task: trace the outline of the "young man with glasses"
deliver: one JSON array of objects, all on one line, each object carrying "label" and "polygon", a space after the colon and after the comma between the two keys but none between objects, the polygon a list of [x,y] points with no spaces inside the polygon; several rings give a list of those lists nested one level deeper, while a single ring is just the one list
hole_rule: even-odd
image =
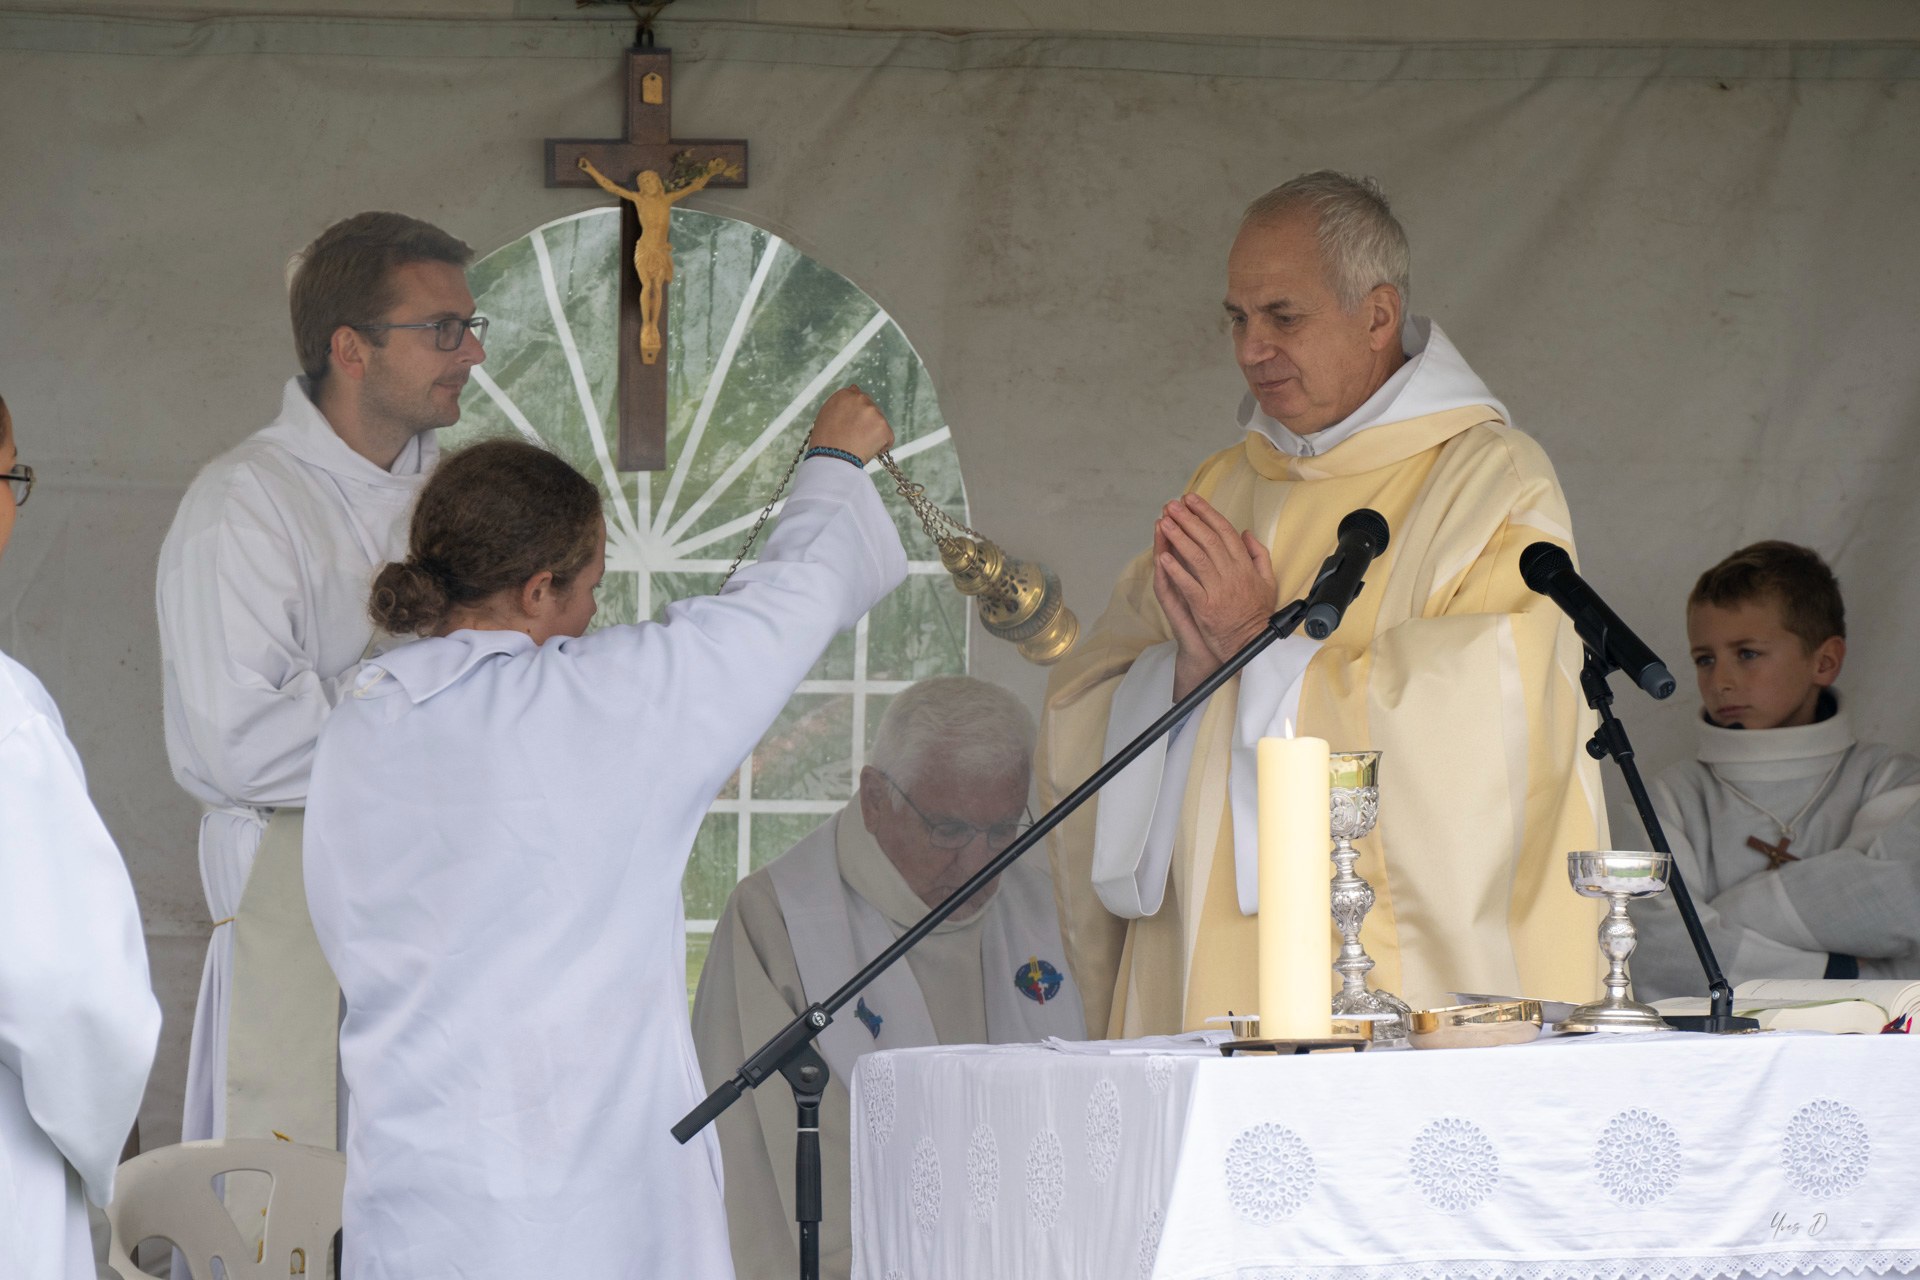
[{"label": "young man with glasses", "polygon": [[335,1053],[338,995],[312,934],[300,885],[301,826],[314,743],[349,674],[377,645],[366,602],[376,569],[404,554],[409,507],[438,456],[434,432],[459,420],[461,390],[483,355],[484,318],[477,317],[465,277],[469,246],[430,224],[394,213],[362,213],[329,227],[296,259],[289,282],[293,338],[302,373],[286,382],[278,418],[206,467],[188,489],[161,552],[157,586],[168,754],[177,781],[204,806],[198,852],[213,930],[192,1032],[182,1139],[282,1134],[302,1142],[332,1147],[339,1132]]},{"label": "young man with glasses", "polygon": [[[1032,716],[1006,689],[967,677],[942,677],[918,683],[892,699],[882,718],[854,801],[786,853],[739,883],[716,926],[692,1015],[696,1045],[708,1088],[731,1076],[744,1058],[810,1003],[824,998],[1017,838],[1027,825],[1034,732]],[[846,1277],[850,1270],[848,1084],[856,1058],[869,1051],[941,1043],[1013,1043],[1085,1036],[1084,1013],[1064,963],[1051,880],[1044,859],[1037,854],[1017,861],[870,986],[817,1040],[834,1078],[822,1105],[822,1276]],[[743,1278],[791,1274],[799,1242],[793,1220],[794,1133],[791,1101],[783,1089],[766,1089],[719,1119],[730,1236],[736,1272]]]},{"label": "young man with glasses", "polygon": [[[104,1206],[110,1198],[118,1159],[142,1098],[160,1027],[160,1010],[151,990],[139,912],[124,862],[89,797],[84,772],[52,698],[28,669],[0,651],[0,1065],[0,1276],[90,1280],[97,1274],[85,1200]],[[19,464],[7,405],[0,403],[0,527],[0,554],[4,552],[32,482],[32,469]]]}]

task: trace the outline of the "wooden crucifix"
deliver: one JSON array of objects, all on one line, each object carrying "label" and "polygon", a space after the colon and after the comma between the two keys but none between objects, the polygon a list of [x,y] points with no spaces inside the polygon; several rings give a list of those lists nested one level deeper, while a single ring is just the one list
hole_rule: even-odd
[{"label": "wooden crucifix", "polygon": [[1798,856],[1788,851],[1792,837],[1783,831],[1777,845],[1767,843],[1758,836],[1750,836],[1745,843],[1747,847],[1768,857],[1769,869],[1777,869],[1789,862],[1799,861]]},{"label": "wooden crucifix", "polygon": [[[671,259],[659,257],[666,249],[664,225],[656,230],[660,243],[642,246],[643,227],[638,203],[659,204],[660,222],[674,199],[694,186],[746,187],[747,143],[740,140],[673,140],[670,121],[671,55],[668,49],[634,48],[627,53],[625,137],[619,140],[547,139],[545,186],[577,188],[633,182],[634,191],[614,191],[622,197],[622,236],[618,370],[619,438],[617,464],[621,470],[663,470],[666,465],[668,378],[665,354],[667,279],[671,274]],[[641,282],[647,256],[655,259],[644,309]],[[680,191],[669,190],[678,178],[691,178]],[[600,183],[583,162],[609,181]]]}]

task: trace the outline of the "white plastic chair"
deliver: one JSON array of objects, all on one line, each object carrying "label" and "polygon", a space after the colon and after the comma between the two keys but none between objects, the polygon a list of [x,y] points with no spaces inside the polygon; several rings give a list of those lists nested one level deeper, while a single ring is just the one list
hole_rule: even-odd
[{"label": "white plastic chair", "polygon": [[[118,1166],[113,1202],[106,1210],[112,1231],[107,1264],[125,1280],[143,1280],[129,1253],[144,1240],[157,1237],[168,1241],[186,1258],[195,1280],[215,1280],[212,1258],[219,1257],[227,1280],[285,1280],[289,1277],[326,1280],[332,1239],[341,1226],[346,1158],[333,1150],[271,1140],[227,1139],[183,1143],[146,1152]],[[272,1182],[261,1249],[246,1241],[214,1189],[217,1176],[244,1171],[264,1172]]]}]

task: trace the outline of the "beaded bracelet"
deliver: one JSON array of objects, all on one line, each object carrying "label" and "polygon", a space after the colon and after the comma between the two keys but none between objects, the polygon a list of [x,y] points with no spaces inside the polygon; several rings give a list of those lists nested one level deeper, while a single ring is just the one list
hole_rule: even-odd
[{"label": "beaded bracelet", "polygon": [[806,451],[804,457],[809,459],[819,456],[825,456],[840,459],[864,470],[865,465],[858,456],[846,450],[825,446],[813,446]]}]

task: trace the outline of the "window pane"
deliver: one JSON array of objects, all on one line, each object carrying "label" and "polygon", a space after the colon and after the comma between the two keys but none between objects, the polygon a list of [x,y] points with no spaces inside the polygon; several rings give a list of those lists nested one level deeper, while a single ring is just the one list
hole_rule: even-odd
[{"label": "window pane", "polygon": [[[953,589],[945,574],[938,576],[913,576],[870,613],[866,674],[872,680],[909,681],[966,671],[968,600]],[[870,723],[877,723],[877,715],[870,715]]]},{"label": "window pane", "polygon": [[752,795],[755,800],[794,800],[845,801],[852,793],[851,760],[852,696],[803,694],[793,697],[754,751]]},{"label": "window pane", "polygon": [[[754,814],[752,825],[752,869],[757,870],[785,852],[828,819],[831,815],[819,814],[785,814],[764,812]],[[853,820],[858,820],[857,809]]]},{"label": "window pane", "polygon": [[710,948],[711,934],[690,932],[687,937],[686,962],[686,986],[690,1014],[704,964]]},{"label": "window pane", "polygon": [[687,916],[694,919],[718,919],[736,880],[739,815],[724,813],[709,813],[702,821],[683,883],[684,903]]}]

